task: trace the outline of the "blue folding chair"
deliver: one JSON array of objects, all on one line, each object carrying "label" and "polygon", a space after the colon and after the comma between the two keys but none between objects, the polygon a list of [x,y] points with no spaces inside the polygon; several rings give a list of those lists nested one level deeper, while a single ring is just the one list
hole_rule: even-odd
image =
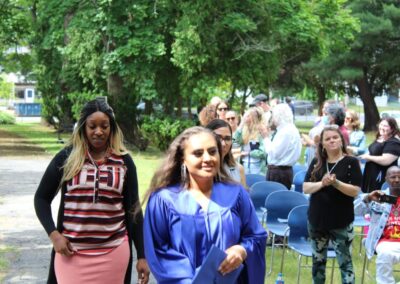
[{"label": "blue folding chair", "polygon": [[298,172],[297,172],[293,179],[294,190],[300,193],[303,193],[303,185],[306,173],[307,173],[307,170],[302,170]]},{"label": "blue folding chair", "polygon": [[306,165],[302,165],[302,164],[297,163],[292,167],[293,169],[293,176],[294,176],[300,171],[307,171],[307,167]]},{"label": "blue folding chair", "polygon": [[268,181],[264,181],[266,180],[254,183],[250,189],[250,197],[256,210],[256,213],[259,220],[263,225],[264,221],[264,218],[266,209],[265,208],[265,203],[267,196],[273,192],[287,190],[287,188],[282,184],[276,182]]},{"label": "blue folding chair", "polygon": [[[298,260],[298,264],[297,283],[300,283],[300,271],[302,267],[310,267],[310,265],[301,265],[301,261],[303,256],[308,257],[312,257],[312,248],[309,239],[307,224],[308,217],[307,213],[309,205],[300,205],[293,208],[290,212],[288,216],[288,229],[285,234],[288,236],[288,247],[299,254]],[[333,282],[334,268],[334,263],[336,256],[336,252],[332,249],[328,249],[327,257],[333,260],[331,278],[331,283]]]},{"label": "blue folding chair", "polygon": [[260,181],[264,181],[266,180],[266,176],[258,174],[247,174],[245,175],[246,181],[246,183],[249,188],[255,183]]},{"label": "blue folding chair", "polygon": [[[283,244],[278,246],[283,246],[283,250],[285,247],[285,233],[288,227],[287,221],[289,213],[293,208],[299,205],[304,205],[309,203],[308,199],[302,194],[294,191],[285,190],[287,191],[280,191],[272,193],[268,196],[265,202],[266,214],[266,223],[267,229],[271,234],[272,239],[271,256],[270,269],[268,274],[272,274],[272,270],[274,255],[275,241],[275,237],[279,236],[283,237]],[[283,272],[283,259],[282,257],[280,272]]]}]

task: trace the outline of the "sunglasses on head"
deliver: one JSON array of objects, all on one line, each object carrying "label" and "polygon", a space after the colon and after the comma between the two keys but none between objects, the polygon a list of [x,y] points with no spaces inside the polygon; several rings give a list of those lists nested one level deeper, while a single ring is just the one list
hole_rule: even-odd
[{"label": "sunglasses on head", "polygon": [[335,124],[328,124],[330,125],[325,125],[324,128],[324,130],[335,130],[339,129],[339,126]]}]

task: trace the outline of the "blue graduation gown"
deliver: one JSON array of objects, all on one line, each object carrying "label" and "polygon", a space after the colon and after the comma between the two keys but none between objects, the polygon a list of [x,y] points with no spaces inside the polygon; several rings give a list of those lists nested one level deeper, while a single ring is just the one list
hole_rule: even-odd
[{"label": "blue graduation gown", "polygon": [[237,283],[246,283],[259,284],[264,283],[265,271],[265,254],[267,233],[258,220],[254,207],[250,199],[249,195],[241,185],[233,184],[215,183],[212,190],[211,199],[206,213],[188,191],[178,186],[173,186],[162,189],[151,195],[146,210],[144,224],[144,237],[146,258],[152,272],[159,283],[191,283],[196,271],[202,264],[212,244],[223,250],[237,244],[243,245],[247,252],[247,257]]}]

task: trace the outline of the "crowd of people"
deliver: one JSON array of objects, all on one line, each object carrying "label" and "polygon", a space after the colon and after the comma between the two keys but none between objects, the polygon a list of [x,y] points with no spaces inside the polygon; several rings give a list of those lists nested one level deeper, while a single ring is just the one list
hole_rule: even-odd
[{"label": "crowd of people", "polygon": [[[136,248],[138,283],[148,283],[150,270],[159,283],[190,283],[204,273],[201,268],[208,262],[209,253],[215,246],[224,256],[212,275],[213,281],[219,277],[225,277],[234,283],[264,283],[267,230],[258,221],[245,179],[245,174],[262,174],[267,180],[281,183],[291,190],[294,173],[292,168],[300,159],[303,145],[305,149],[304,158],[307,169],[303,186],[304,193],[309,195],[308,229],[313,252],[313,283],[324,283],[328,244],[332,243],[337,255],[343,283],[354,283],[355,279],[350,247],[353,239],[354,199],[366,209],[381,206],[381,231],[370,230],[367,239],[368,256],[378,253],[377,270],[382,271],[400,260],[400,253],[388,249],[384,242],[400,242],[400,202],[385,206],[381,204],[382,184],[387,181],[391,195],[400,196],[400,169],[396,167],[400,154],[400,133],[395,119],[387,117],[381,119],[375,141],[366,148],[366,134],[361,130],[359,114],[330,99],[324,103],[320,115],[308,133],[300,133],[294,122],[295,111],[289,98],[280,103],[261,94],[254,98],[243,115],[231,109],[227,102],[215,97],[199,113],[200,126],[186,129],[171,143],[164,160],[152,179],[143,201],[147,204],[144,219],[139,199],[136,168],[123,143],[123,136],[115,120],[113,110],[103,98],[88,102],[83,109],[70,143],[53,158],[46,171],[35,195],[35,208],[39,219],[53,244],[49,278],[49,283],[130,283],[132,264],[132,242]],[[61,192],[61,202],[56,225],[51,214],[51,203],[57,192]],[[394,283],[389,272],[377,279],[378,283]]]}]

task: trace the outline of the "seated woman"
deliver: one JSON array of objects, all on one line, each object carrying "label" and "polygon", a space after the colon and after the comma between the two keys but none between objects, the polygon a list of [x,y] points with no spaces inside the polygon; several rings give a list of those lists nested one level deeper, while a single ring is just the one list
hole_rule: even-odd
[{"label": "seated woman", "polygon": [[[144,229],[145,247],[146,255],[150,269],[159,283],[191,283],[198,269],[200,269],[210,249],[213,245],[226,252],[226,256],[215,273],[226,275],[235,270],[243,263],[244,267],[235,283],[264,283],[265,271],[265,253],[267,233],[258,220],[254,207],[247,192],[242,186],[231,181],[220,161],[221,146],[215,135],[208,129],[201,127],[193,127],[186,130],[173,141],[168,150],[166,158],[153,177],[145,199],[149,198],[145,214]],[[212,279],[206,283],[214,283]]]},{"label": "seated woman", "polygon": [[361,130],[360,129],[360,121],[357,113],[353,110],[347,110],[346,113],[344,125],[346,128],[349,135],[349,144],[347,147],[347,151],[351,154],[355,156],[356,156],[360,155],[364,153],[366,149],[366,138],[365,133]]}]

